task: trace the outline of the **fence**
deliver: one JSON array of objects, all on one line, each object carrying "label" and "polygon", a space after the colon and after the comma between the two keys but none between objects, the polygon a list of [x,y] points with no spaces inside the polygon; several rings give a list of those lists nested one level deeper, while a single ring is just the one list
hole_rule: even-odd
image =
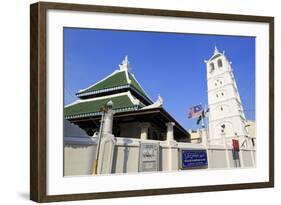
[{"label": "fence", "polygon": [[[120,173],[132,173],[148,171],[174,171],[183,169],[182,150],[199,151],[205,151],[207,154],[207,166],[191,167],[188,169],[197,168],[223,168],[246,167],[255,167],[255,149],[243,149],[238,153],[234,153],[230,148],[226,149],[221,146],[215,146],[207,147],[202,144],[182,143],[174,141],[143,140],[134,138],[125,138],[113,137],[114,141],[107,140],[106,143],[101,142],[101,147],[99,159],[98,172],[99,174]],[[64,176],[75,175],[88,175],[93,173],[93,163],[95,159],[97,143],[95,139],[92,139],[88,144],[86,143],[78,144],[77,141],[73,143],[65,143],[64,150]]]}]

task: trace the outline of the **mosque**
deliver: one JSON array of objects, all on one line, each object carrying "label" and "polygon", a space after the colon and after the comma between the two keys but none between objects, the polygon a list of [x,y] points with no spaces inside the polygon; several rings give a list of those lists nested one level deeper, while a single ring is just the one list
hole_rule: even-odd
[{"label": "mosque", "polygon": [[[255,166],[255,149],[253,137],[248,134],[246,121],[241,101],[230,62],[216,47],[214,53],[206,63],[208,87],[208,106],[209,110],[208,123],[199,143],[192,143],[192,134],[179,124],[172,115],[165,110],[164,101],[159,94],[157,101],[153,102],[132,72],[131,66],[127,56],[115,71],[101,80],[86,88],[79,90],[76,94],[78,100],[64,107],[64,176],[79,175],[141,172],[150,171],[176,171],[194,169],[249,167]],[[233,149],[233,141],[237,145]]]}]

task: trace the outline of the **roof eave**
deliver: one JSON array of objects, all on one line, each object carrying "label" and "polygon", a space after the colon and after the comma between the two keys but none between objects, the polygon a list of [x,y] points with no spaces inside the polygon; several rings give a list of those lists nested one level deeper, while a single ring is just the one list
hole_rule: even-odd
[{"label": "roof eave", "polygon": [[[132,116],[132,117],[141,115],[150,114],[156,114],[158,113],[162,115],[166,118],[167,122],[175,122],[175,125],[177,129],[181,131],[184,135],[189,136],[190,136],[189,132],[176,121],[163,107],[160,107],[158,108],[147,109],[141,110],[142,109],[123,111],[125,112],[116,112],[116,114],[114,116],[117,118],[123,117],[127,117]],[[89,116],[72,118],[68,118],[68,120],[70,120],[74,122],[85,121],[91,118],[91,120],[97,119],[100,118],[100,115],[96,115],[94,116]]]}]

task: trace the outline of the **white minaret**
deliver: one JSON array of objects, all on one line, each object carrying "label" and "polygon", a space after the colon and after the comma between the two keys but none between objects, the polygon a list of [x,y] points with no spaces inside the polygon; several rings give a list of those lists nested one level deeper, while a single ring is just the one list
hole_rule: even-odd
[{"label": "white minaret", "polygon": [[220,53],[215,46],[214,53],[209,60],[205,61],[207,69],[208,90],[209,118],[209,136],[210,144],[217,145],[223,145],[231,147],[232,143],[232,139],[238,139],[239,141],[240,147],[248,147],[250,142],[247,142],[247,138],[246,121],[238,90],[234,76],[231,66],[231,62],[227,59],[224,53]]}]

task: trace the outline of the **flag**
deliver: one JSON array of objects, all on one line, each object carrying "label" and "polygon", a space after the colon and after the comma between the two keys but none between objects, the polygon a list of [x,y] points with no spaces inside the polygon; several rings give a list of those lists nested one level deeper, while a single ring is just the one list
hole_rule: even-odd
[{"label": "flag", "polygon": [[204,112],[204,116],[208,117],[209,115],[209,111],[210,111],[208,107]]},{"label": "flag", "polygon": [[203,110],[202,115],[201,114],[197,120],[196,124],[199,125],[201,121],[204,117],[204,112]]},{"label": "flag", "polygon": [[239,145],[239,141],[236,139],[232,139],[232,146],[234,151],[239,151],[240,149]]},{"label": "flag", "polygon": [[203,109],[202,105],[198,105],[191,107],[189,110],[188,114],[188,118],[191,119],[196,117],[201,116]]},{"label": "flag", "polygon": [[207,110],[202,110],[201,114],[197,120],[196,124],[199,125],[201,121],[202,120],[206,117],[208,117],[209,113],[209,108],[205,109]]}]

